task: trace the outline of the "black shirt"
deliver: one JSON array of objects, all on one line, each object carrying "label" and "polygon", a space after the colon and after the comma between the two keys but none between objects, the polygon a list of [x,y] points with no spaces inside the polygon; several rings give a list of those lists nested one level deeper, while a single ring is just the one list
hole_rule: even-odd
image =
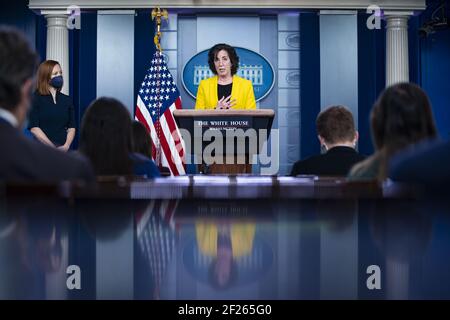
[{"label": "black shirt", "polygon": [[366,158],[365,156],[358,153],[353,148],[344,146],[337,146],[328,150],[325,154],[313,156],[295,163],[291,172],[291,176],[301,175],[299,174],[307,175],[330,176],[346,176],[354,164],[358,163]]},{"label": "black shirt", "polygon": [[40,95],[37,91],[34,95],[32,107],[29,117],[29,121],[28,128],[39,127],[56,146],[62,146],[66,141],[68,128],[75,128],[74,113],[73,105],[70,97],[59,92],[56,95],[56,104],[54,103],[52,95]]},{"label": "black shirt", "polygon": [[226,85],[222,85],[218,84],[218,98],[219,100],[223,98],[221,97],[225,97],[226,98],[231,95],[232,89],[232,83]]}]

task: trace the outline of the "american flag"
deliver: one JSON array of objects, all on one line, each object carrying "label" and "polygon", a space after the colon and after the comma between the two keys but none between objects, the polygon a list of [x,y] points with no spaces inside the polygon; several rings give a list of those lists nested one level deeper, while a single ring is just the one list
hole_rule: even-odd
[{"label": "american flag", "polygon": [[184,159],[185,154],[183,142],[178,128],[173,116],[173,110],[182,108],[180,94],[178,89],[161,52],[157,50],[152,58],[150,67],[141,85],[137,98],[137,102],[135,110],[135,119],[144,124],[144,125],[150,133],[152,141],[152,157],[158,166],[168,167],[172,175],[178,175],[185,174]]}]

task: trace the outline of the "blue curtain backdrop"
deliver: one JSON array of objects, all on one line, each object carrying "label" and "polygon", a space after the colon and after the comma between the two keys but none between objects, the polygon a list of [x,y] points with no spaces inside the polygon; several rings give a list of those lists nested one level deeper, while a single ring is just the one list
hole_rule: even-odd
[{"label": "blue curtain backdrop", "polygon": [[317,141],[317,137],[315,125],[315,120],[320,110],[320,60],[319,17],[317,12],[312,12],[302,12],[300,16],[300,64],[301,68],[300,75],[300,85],[301,113],[300,117],[301,121],[300,127],[301,147],[300,152],[302,159],[320,152],[320,147]]},{"label": "blue curtain backdrop", "polygon": [[135,46],[134,51],[134,102],[135,104],[138,91],[148,69],[153,55],[156,49],[153,41],[154,29],[154,23],[151,19],[151,10],[140,10],[136,12],[135,21],[135,27],[134,42]]},{"label": "blue curtain backdrop", "polygon": [[[450,139],[450,29],[446,29],[435,33],[426,38],[420,39],[419,56],[420,77],[422,87],[428,94],[432,104],[435,117],[440,136],[446,140]],[[421,26],[425,22],[430,20],[432,12],[441,1],[438,0],[427,1],[428,8],[426,12],[422,13],[419,18]],[[446,0],[447,10],[447,20],[450,16],[450,0]]]}]

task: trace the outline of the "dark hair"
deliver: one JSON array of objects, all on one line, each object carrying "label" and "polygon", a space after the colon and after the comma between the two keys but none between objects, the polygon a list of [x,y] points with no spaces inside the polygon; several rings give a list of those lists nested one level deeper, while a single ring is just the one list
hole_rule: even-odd
[{"label": "dark hair", "polygon": [[214,61],[219,51],[224,50],[227,52],[231,62],[231,74],[234,75],[236,74],[239,67],[239,58],[234,48],[226,44],[222,43],[214,45],[209,51],[208,54],[208,62],[210,70],[215,74],[217,74],[217,71],[215,67]]},{"label": "dark hair", "polygon": [[142,154],[146,156],[150,159],[152,158],[152,143],[150,135],[146,128],[142,123],[137,121],[133,121],[132,126],[132,131],[133,147],[132,151],[138,153]]},{"label": "dark hair", "polygon": [[[50,93],[50,82],[53,70],[53,68],[57,65],[61,66],[60,65],[57,61],[53,60],[47,60],[43,62],[39,65],[39,66],[37,74],[37,84],[36,89],[39,94],[44,95],[49,95]],[[61,91],[60,87],[57,91]]]},{"label": "dark hair", "polygon": [[91,161],[96,175],[132,175],[132,163],[130,156],[132,143],[131,134],[131,120],[129,112],[122,103],[115,99],[102,97],[92,102],[86,111],[82,123],[80,137],[80,151],[88,157]]},{"label": "dark hair", "polygon": [[230,275],[226,282],[222,284],[220,283],[219,283],[216,271],[217,263],[218,261],[216,256],[211,262],[211,263],[208,268],[208,275],[209,281],[212,287],[217,290],[225,290],[229,288],[234,285],[234,284],[237,280],[238,276],[238,267],[236,261],[231,261],[230,271]]},{"label": "dark hair", "polygon": [[319,114],[316,121],[316,126],[318,134],[327,142],[332,144],[342,142],[347,142],[352,141],[355,137],[355,128],[353,116],[350,110],[343,106],[332,106],[321,112]]},{"label": "dark hair", "polygon": [[409,145],[414,144],[423,140],[437,137],[437,132],[429,100],[426,94],[421,88],[414,84],[408,83],[399,83],[384,90],[374,105],[371,112],[370,118],[371,122],[372,136],[376,148],[381,154],[381,164],[379,173],[379,177],[384,178],[386,174],[387,163],[389,159],[393,154]]},{"label": "dark hair", "polygon": [[38,61],[38,56],[30,46],[24,35],[16,29],[0,26],[0,107],[10,111],[14,110],[21,100],[21,88],[27,80],[33,78]]}]

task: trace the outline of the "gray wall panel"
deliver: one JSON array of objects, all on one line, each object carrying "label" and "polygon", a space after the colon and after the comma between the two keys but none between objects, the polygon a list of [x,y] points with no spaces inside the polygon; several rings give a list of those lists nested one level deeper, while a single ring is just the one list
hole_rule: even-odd
[{"label": "gray wall panel", "polygon": [[299,51],[285,50],[283,51],[279,51],[278,58],[279,64],[279,68],[284,69],[299,69],[300,67],[300,55]]},{"label": "gray wall panel", "polygon": [[195,99],[191,97],[189,93],[185,90],[182,84],[182,73],[184,65],[188,62],[189,59],[197,53],[197,20],[195,16],[186,16],[178,15],[178,48],[177,52],[178,56],[178,61],[177,61],[179,73],[178,74],[178,88],[180,91],[182,103],[184,109],[193,109],[195,105]]},{"label": "gray wall panel", "polygon": [[300,90],[298,89],[279,89],[278,91],[279,97],[278,106],[281,107],[295,108],[295,109],[299,110],[300,102]]},{"label": "gray wall panel", "polygon": [[259,16],[198,16],[197,21],[197,48],[198,52],[210,48],[217,43],[227,43],[233,46],[243,47],[249,49],[259,52],[260,48],[259,44],[260,25]]},{"label": "gray wall panel", "polygon": [[358,61],[357,38],[357,14],[347,14],[341,15],[328,14],[320,16],[320,38],[321,92],[321,110],[331,105],[342,104],[348,107],[352,112],[355,119],[358,119]]},{"label": "gray wall panel", "polygon": [[114,97],[122,102],[128,109],[133,116],[135,100],[134,93],[134,14],[115,14],[99,13],[97,21],[97,97],[104,96]]}]

